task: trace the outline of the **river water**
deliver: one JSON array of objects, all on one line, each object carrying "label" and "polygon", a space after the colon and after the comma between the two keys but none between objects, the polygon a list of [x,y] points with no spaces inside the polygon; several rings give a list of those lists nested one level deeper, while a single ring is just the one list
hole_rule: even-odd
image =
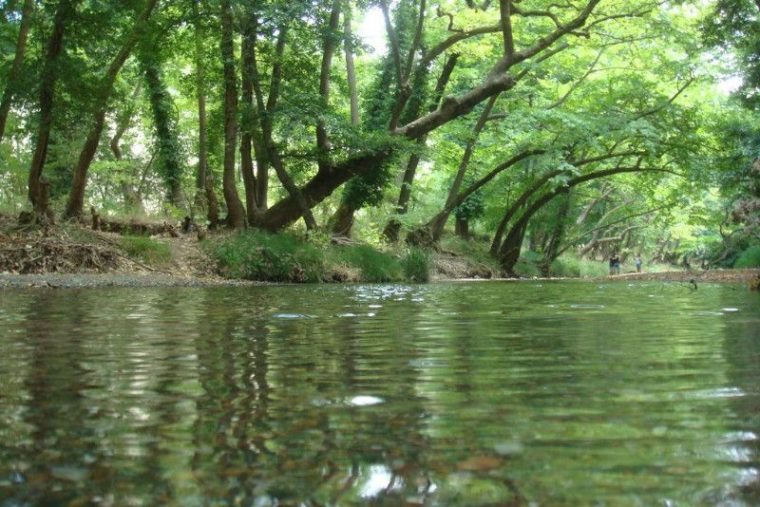
[{"label": "river water", "polygon": [[760,296],[736,285],[701,285],[695,290],[686,284],[558,282],[544,283],[481,282],[420,285],[335,285],[176,289],[0,290],[0,506],[33,505],[462,505],[760,505]]}]

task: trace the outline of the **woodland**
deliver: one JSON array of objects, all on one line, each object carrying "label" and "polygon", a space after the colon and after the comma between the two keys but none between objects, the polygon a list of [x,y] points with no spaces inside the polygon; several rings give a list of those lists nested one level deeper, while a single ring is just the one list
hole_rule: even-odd
[{"label": "woodland", "polygon": [[727,267],[760,267],[760,0],[440,0],[307,1],[303,0],[2,0],[0,10],[0,212],[28,224],[46,225],[90,220],[90,216],[188,218],[200,230],[252,230],[299,235],[304,238],[345,237],[391,251],[408,247],[436,248],[447,234],[476,243],[509,275],[526,255],[547,274],[560,256],[602,260],[615,253],[652,262]]}]

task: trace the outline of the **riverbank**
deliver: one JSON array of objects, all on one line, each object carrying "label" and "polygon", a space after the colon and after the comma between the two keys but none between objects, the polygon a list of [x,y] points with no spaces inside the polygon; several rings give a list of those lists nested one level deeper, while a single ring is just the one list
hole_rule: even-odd
[{"label": "riverbank", "polygon": [[[326,238],[307,242],[290,235],[272,236],[253,232],[240,235],[226,231],[181,233],[178,227],[146,224],[164,232],[148,237],[92,229],[76,224],[34,229],[18,229],[12,219],[0,216],[0,288],[48,287],[53,288],[126,287],[197,287],[246,285],[268,282],[385,282],[501,279],[497,263],[468,244],[451,244],[436,251],[423,252],[406,248],[384,252],[368,245]],[[710,283],[756,283],[760,278],[760,269],[739,270],[673,271],[650,273],[629,273],[605,277],[586,278],[594,280],[659,281]],[[132,223],[123,228],[138,228],[147,225]]]},{"label": "riverbank", "polygon": [[[121,287],[128,288],[213,287],[262,285],[268,282],[253,281],[204,276],[189,276],[148,273],[113,273],[68,273],[22,274],[0,273],[0,288],[47,288],[64,289]],[[433,278],[432,282],[437,283],[455,281],[527,281],[582,280],[598,282],[603,281],[671,282],[682,283],[738,283],[751,284],[760,278],[760,269],[747,269],[745,270],[720,270],[697,272],[672,272],[629,274],[600,278],[573,279],[563,278],[447,278],[439,275]]]}]

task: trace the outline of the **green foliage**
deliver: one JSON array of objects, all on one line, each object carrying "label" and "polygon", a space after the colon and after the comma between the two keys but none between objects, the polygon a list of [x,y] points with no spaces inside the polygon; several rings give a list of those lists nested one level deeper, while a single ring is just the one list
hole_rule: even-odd
[{"label": "green foliage", "polygon": [[523,277],[541,277],[541,272],[540,265],[543,261],[543,256],[537,252],[527,251],[521,254],[520,258],[513,268],[516,275]]},{"label": "green foliage", "polygon": [[124,249],[129,256],[150,264],[156,264],[167,263],[171,258],[171,251],[168,244],[143,236],[122,236],[119,241],[120,246]]},{"label": "green foliage", "polygon": [[484,198],[482,192],[475,192],[462,202],[454,211],[455,216],[459,219],[464,220],[474,220],[481,217],[485,211]]},{"label": "green foliage", "polygon": [[552,263],[551,268],[551,272],[553,276],[562,277],[579,277],[583,278],[592,277],[600,277],[608,275],[609,271],[608,265],[604,262],[581,259],[571,256],[561,256]]},{"label": "green foliage", "polygon": [[322,280],[324,269],[323,252],[315,246],[305,242],[290,234],[270,234],[259,231],[247,231],[228,238],[212,248],[212,252],[218,263],[222,274],[228,277],[254,280],[284,282],[317,282]]},{"label": "green foliage", "polygon": [[358,273],[358,281],[377,283],[407,281],[424,282],[429,281],[430,261],[429,252],[413,248],[401,259],[366,244],[342,246],[330,244],[321,234],[306,240],[291,234],[273,234],[250,230],[229,237],[215,245],[207,244],[223,275],[230,278],[284,282],[318,282],[332,280],[334,273],[350,271]]},{"label": "green foliage", "polygon": [[406,279],[415,282],[428,282],[430,277],[431,264],[430,253],[426,250],[413,246],[401,261]]},{"label": "green foliage", "polygon": [[735,268],[755,268],[760,267],[760,246],[753,246],[743,251],[739,256],[734,265]]},{"label": "green foliage", "polygon": [[348,265],[359,269],[361,273],[361,277],[363,281],[372,282],[394,282],[403,280],[404,270],[400,261],[395,257],[391,255],[380,251],[368,245],[353,245],[340,248],[337,253],[337,258],[343,261]]}]

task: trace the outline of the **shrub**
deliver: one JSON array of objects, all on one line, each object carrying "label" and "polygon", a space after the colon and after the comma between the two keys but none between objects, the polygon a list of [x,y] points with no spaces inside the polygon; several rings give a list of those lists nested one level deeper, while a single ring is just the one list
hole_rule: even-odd
[{"label": "shrub", "polygon": [[430,277],[430,254],[425,250],[414,246],[401,261],[405,276],[409,281],[418,282],[428,282]]},{"label": "shrub", "polygon": [[551,271],[553,276],[564,277],[601,277],[609,274],[609,268],[608,264],[604,262],[581,259],[569,256],[562,256],[554,261],[551,266]]},{"label": "shrub", "polygon": [[540,264],[544,258],[539,254],[532,251],[523,251],[514,267],[515,274],[525,277],[537,277],[541,276]]},{"label": "shrub", "polygon": [[167,263],[171,258],[171,251],[169,245],[144,236],[123,236],[120,240],[120,245],[126,252],[130,256],[148,263]]},{"label": "shrub", "polygon": [[749,268],[760,267],[760,246],[754,246],[748,248],[741,253],[737,259],[734,264],[734,268]]},{"label": "shrub", "polygon": [[403,271],[401,263],[393,256],[379,251],[368,245],[354,245],[342,247],[338,254],[339,258],[349,265],[358,268],[361,272],[361,277],[363,281],[372,282],[386,282],[399,281],[403,280]]},{"label": "shrub", "polygon": [[551,265],[551,275],[559,277],[581,277],[581,267],[579,259],[571,258],[558,258],[553,261]]},{"label": "shrub", "polygon": [[287,282],[316,282],[322,280],[324,271],[323,255],[320,249],[290,234],[278,234],[274,235],[259,231],[247,231],[231,237],[214,248],[213,253],[224,276],[257,280]]}]

